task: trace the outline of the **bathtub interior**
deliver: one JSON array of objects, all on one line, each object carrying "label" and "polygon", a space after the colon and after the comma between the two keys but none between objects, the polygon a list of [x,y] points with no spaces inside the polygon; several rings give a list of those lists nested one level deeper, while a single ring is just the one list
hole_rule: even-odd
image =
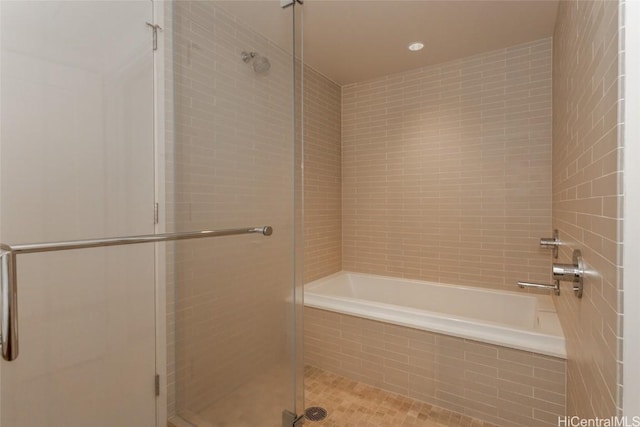
[{"label": "bathtub interior", "polygon": [[340,272],[305,285],[305,305],[312,307],[391,323],[514,348],[564,358],[566,354],[564,335],[551,298],[546,295],[523,295],[516,292],[499,291],[348,272]]},{"label": "bathtub interior", "polygon": [[514,292],[498,291],[453,285],[349,272],[340,272],[308,284],[305,288],[305,292],[334,297],[363,300],[437,313],[442,313],[457,317],[467,318],[525,329],[536,329],[538,325],[538,311],[549,311],[550,307],[544,296],[522,295]]}]

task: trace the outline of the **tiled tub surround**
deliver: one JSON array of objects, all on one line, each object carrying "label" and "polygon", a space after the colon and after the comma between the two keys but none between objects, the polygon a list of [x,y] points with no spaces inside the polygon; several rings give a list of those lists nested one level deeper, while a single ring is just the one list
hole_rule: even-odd
[{"label": "tiled tub surround", "polygon": [[[421,329],[424,325],[409,327],[307,306],[305,310],[305,356],[307,364],[368,384],[457,412],[503,426],[557,426],[557,417],[565,414],[566,361],[561,358]],[[307,293],[305,304],[314,304],[313,292]],[[412,313],[415,309],[404,308],[405,312]],[[474,304],[482,304],[478,299],[473,299]],[[378,307],[390,304],[375,303]]]},{"label": "tiled tub surround", "polygon": [[424,330],[485,342],[562,358],[566,357],[565,340],[551,297],[544,295],[527,295],[514,292],[489,290],[390,277],[347,272],[340,272],[305,285],[305,306],[327,310]]},{"label": "tiled tub surround", "polygon": [[304,283],[329,275],[342,269],[341,147],[341,87],[305,65],[304,74],[304,197]]},{"label": "tiled tub surround", "polygon": [[549,281],[549,252],[539,248],[537,239],[551,233],[551,38],[528,43],[343,87],[342,97],[343,269],[350,271],[513,290],[518,280],[545,282]]}]

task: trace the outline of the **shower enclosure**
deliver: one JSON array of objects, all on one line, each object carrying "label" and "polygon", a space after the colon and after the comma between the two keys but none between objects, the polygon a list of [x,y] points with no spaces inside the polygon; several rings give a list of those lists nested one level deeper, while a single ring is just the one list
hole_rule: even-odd
[{"label": "shower enclosure", "polygon": [[0,2],[0,204],[2,361],[0,365],[0,426],[165,426],[167,418],[177,425],[198,426],[234,425],[293,426],[303,410],[301,347],[301,190],[302,172],[300,35],[301,6],[277,1],[193,1],[159,2],[143,1],[124,2]]},{"label": "shower enclosure", "polygon": [[292,4],[282,8],[280,2],[178,1],[172,7],[172,85],[167,91],[173,99],[173,124],[168,151],[173,159],[168,168],[170,227],[173,232],[207,228],[228,228],[243,224],[267,224],[273,227],[273,235],[265,239],[217,239],[181,242],[173,246],[167,286],[174,289],[175,347],[169,354],[170,366],[175,369],[176,415],[196,425],[271,426],[291,425],[302,409],[302,366],[296,359],[297,333],[296,304],[301,297],[294,286],[300,283],[301,171],[300,104],[301,73],[295,61],[299,41],[301,6]]}]

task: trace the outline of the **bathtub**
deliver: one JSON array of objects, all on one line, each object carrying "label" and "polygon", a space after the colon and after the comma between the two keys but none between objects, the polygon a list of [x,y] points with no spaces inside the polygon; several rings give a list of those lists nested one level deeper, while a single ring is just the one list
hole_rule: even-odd
[{"label": "bathtub", "polygon": [[566,359],[565,339],[551,297],[546,295],[536,295],[461,286],[349,272],[340,272],[305,285],[304,306],[397,325],[486,343]]}]

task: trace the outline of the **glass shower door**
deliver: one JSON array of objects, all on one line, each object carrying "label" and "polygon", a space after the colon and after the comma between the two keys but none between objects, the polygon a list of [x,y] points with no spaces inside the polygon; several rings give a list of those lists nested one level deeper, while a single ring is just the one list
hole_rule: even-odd
[{"label": "glass shower door", "polygon": [[174,279],[167,285],[175,291],[175,352],[168,354],[175,362],[176,414],[195,426],[252,426],[271,427],[292,426],[296,415],[302,412],[300,346],[299,304],[301,297],[295,286],[299,283],[301,206],[300,69],[295,50],[300,30],[300,5],[282,8],[280,1],[180,1],[173,4],[173,94],[174,119],[173,163],[170,167],[175,231],[208,228],[231,228],[246,225],[265,224],[273,227],[273,235],[268,238],[235,238],[175,244],[175,262],[166,276]]},{"label": "glass shower door", "polygon": [[[153,233],[154,174],[153,109],[153,66],[152,33],[146,22],[153,22],[152,2],[75,2],[59,1],[37,2],[4,1],[0,3],[1,34],[0,241],[9,245]],[[0,420],[1,427],[60,426],[156,426],[155,371],[155,319],[154,246],[150,245],[72,250],[61,252],[21,254],[17,256],[17,314],[19,353],[16,360],[0,362],[1,391]],[[2,302],[6,311],[9,300],[5,294]]]}]

